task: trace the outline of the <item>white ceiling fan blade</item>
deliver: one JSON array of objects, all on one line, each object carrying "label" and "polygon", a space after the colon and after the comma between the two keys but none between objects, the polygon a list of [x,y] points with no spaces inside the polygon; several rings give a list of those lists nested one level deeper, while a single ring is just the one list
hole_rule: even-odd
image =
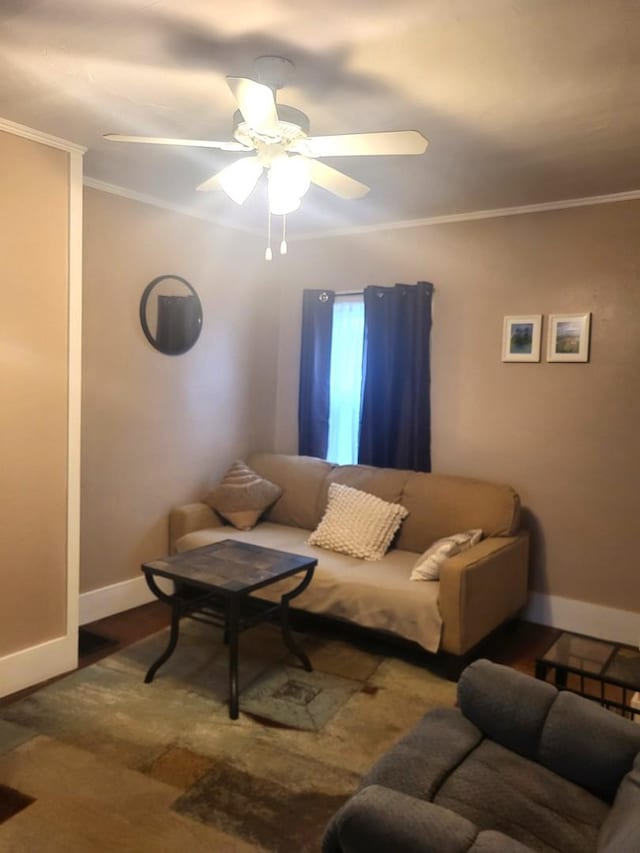
[{"label": "white ceiling fan blade", "polygon": [[254,130],[266,134],[278,134],[278,116],[274,94],[270,87],[247,78],[226,76],[226,80],[238,104],[239,109],[248,125]]},{"label": "white ceiling fan blade", "polygon": [[263,167],[257,156],[237,160],[224,168],[196,188],[200,191],[207,191],[222,189],[238,204],[243,204],[252,192],[263,171]]},{"label": "white ceiling fan blade", "polygon": [[387,155],[415,155],[424,153],[429,142],[419,131],[390,131],[388,132],[379,132],[311,137],[298,140],[289,146],[289,150],[313,157],[352,156]]},{"label": "white ceiling fan blade", "polygon": [[120,142],[140,143],[179,146],[212,148],[229,151],[245,151],[254,150],[238,142],[232,141],[199,140],[195,139],[164,138],[158,137],[136,136],[116,134],[105,134],[104,138],[111,141]]},{"label": "white ceiling fan blade", "polygon": [[311,182],[344,199],[350,200],[360,198],[369,193],[369,187],[345,174],[322,162],[317,160],[309,160]]}]

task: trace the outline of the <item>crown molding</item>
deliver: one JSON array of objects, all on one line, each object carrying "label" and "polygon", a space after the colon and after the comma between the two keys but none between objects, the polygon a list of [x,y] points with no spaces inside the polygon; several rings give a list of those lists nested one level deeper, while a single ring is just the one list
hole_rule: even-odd
[{"label": "crown molding", "polygon": [[227,222],[201,211],[191,207],[170,202],[151,195],[85,176],[83,182],[86,187],[126,198],[176,213],[184,215],[214,224],[227,229],[254,235],[260,233],[251,228],[237,225],[231,225]]},{"label": "crown molding", "polygon": [[56,148],[69,152],[83,154],[87,151],[86,147],[73,143],[69,141],[34,129],[8,120],[0,117],[0,130]]},{"label": "crown molding", "polygon": [[289,241],[317,239],[332,237],[420,227],[527,214],[566,209],[640,199],[640,189],[625,192],[525,205],[495,209],[490,209],[392,222],[373,225],[349,227],[290,235]]}]

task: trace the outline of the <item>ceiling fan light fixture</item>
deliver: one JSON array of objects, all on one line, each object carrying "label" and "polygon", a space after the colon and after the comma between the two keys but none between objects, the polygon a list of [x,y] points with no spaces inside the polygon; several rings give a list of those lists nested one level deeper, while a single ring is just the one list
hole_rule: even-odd
[{"label": "ceiling fan light fixture", "polygon": [[269,209],[272,214],[279,215],[285,215],[294,212],[299,209],[301,205],[301,201],[300,197],[289,195],[274,196],[270,191],[269,194]]},{"label": "ceiling fan light fixture", "polygon": [[284,155],[273,160],[269,169],[268,184],[269,206],[272,213],[282,215],[293,212],[300,207],[302,197],[309,189],[311,182],[309,164],[305,157]]},{"label": "ceiling fan light fixture", "polygon": [[263,167],[257,157],[249,157],[232,163],[220,171],[217,176],[220,186],[231,199],[241,206],[250,195],[263,171]]}]

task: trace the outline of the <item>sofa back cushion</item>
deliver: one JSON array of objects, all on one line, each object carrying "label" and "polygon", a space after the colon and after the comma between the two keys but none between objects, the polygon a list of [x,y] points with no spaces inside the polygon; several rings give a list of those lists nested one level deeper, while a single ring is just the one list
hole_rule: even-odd
[{"label": "sofa back cushion", "polygon": [[264,515],[263,520],[313,530],[320,521],[326,505],[326,478],[335,466],[325,461],[310,457],[260,452],[254,452],[247,457],[247,464],[259,474],[282,488],[283,494]]},{"label": "sofa back cushion", "polygon": [[515,535],[519,528],[519,497],[509,486],[463,477],[354,465],[338,466],[317,458],[255,451],[246,458],[247,464],[259,474],[282,488],[284,493],[262,517],[268,521],[314,530],[320,521],[327,505],[329,486],[334,482],[370,493],[388,502],[400,503],[410,512],[401,527],[395,543],[396,547],[418,553],[424,552],[434,541],[467,529],[480,528],[484,537]]},{"label": "sofa back cushion", "polygon": [[460,676],[457,687],[458,704],[464,716],[489,738],[510,750],[530,759],[537,759],[540,738],[548,714],[558,695],[558,690],[552,685],[505,666],[479,658],[467,667]]},{"label": "sofa back cushion", "polygon": [[558,695],[549,712],[540,739],[537,760],[553,771],[591,791],[597,796],[609,802],[613,800],[623,778],[631,769],[640,749],[640,726],[582,697],[563,691]]},{"label": "sofa back cushion", "polygon": [[329,486],[333,483],[346,486],[369,493],[389,503],[401,503],[405,484],[411,475],[408,471],[374,467],[365,465],[344,465],[333,467],[327,476],[319,497],[324,506],[327,502]]},{"label": "sofa back cushion", "polygon": [[519,530],[519,498],[512,488],[505,485],[468,478],[438,474],[411,472],[404,486],[401,502],[410,513],[403,523],[396,545],[400,548],[420,553],[426,550],[434,541],[465,530],[479,528],[485,537],[514,535]]}]

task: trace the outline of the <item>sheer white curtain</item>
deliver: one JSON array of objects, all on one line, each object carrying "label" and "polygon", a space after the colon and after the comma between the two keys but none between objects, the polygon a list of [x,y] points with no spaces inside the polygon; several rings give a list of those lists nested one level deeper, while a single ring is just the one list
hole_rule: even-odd
[{"label": "sheer white curtain", "polygon": [[362,295],[336,298],[333,310],[333,325],[331,349],[329,429],[327,460],[336,464],[357,464],[361,407],[362,369],[364,330],[364,303]]}]

